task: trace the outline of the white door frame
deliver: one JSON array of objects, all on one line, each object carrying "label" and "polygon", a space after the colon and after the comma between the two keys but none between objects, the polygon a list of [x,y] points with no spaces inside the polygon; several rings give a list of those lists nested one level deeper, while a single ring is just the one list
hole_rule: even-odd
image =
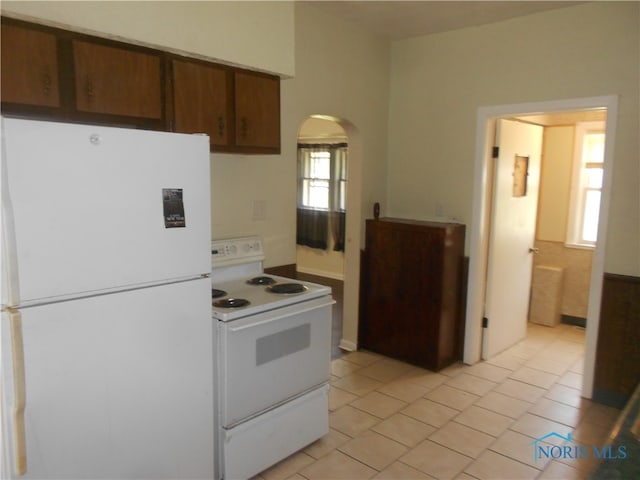
[{"label": "white door frame", "polygon": [[587,320],[585,357],[582,390],[582,397],[591,398],[592,393],[604,267],[604,259],[606,242],[611,189],[617,115],[618,95],[605,96],[480,107],[477,114],[473,204],[469,253],[468,292],[463,362],[472,365],[481,359],[482,333],[481,321],[484,314],[484,302],[486,287],[486,273],[488,256],[490,200],[491,196],[490,188],[491,184],[489,164],[496,118],[512,116],[599,109],[607,109],[606,138],[604,157],[604,173],[597,241],[592,264]]}]

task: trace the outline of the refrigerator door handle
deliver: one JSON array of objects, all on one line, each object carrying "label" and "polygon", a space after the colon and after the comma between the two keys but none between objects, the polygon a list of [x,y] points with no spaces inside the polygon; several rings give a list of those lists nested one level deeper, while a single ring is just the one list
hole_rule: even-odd
[{"label": "refrigerator door handle", "polygon": [[2,297],[6,294],[6,298],[2,298],[3,303],[11,307],[17,307],[20,301],[17,257],[17,245],[15,233],[15,227],[13,207],[11,199],[8,181],[8,171],[4,123],[4,117],[1,120],[2,138],[2,154],[0,158],[2,172],[0,176],[1,217],[2,225],[2,238],[0,241],[2,244],[2,261],[5,265],[6,283],[5,285],[6,291],[2,292]]},{"label": "refrigerator door handle", "polygon": [[21,476],[25,474],[27,469],[26,440],[25,435],[25,423],[24,414],[26,402],[25,369],[21,314],[18,310],[8,309],[10,323],[14,390],[14,403],[12,411],[13,421],[13,441],[14,463],[15,474]]}]

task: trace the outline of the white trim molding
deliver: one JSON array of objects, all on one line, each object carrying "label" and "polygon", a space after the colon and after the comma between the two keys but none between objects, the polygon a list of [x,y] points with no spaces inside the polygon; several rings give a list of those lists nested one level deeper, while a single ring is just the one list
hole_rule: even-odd
[{"label": "white trim molding", "polygon": [[612,175],[617,117],[618,95],[557,100],[527,103],[479,107],[477,112],[473,204],[469,253],[470,259],[469,267],[465,338],[463,362],[469,364],[474,364],[480,360],[482,351],[482,329],[481,322],[484,312],[484,300],[486,284],[486,268],[488,260],[490,179],[488,177],[488,162],[491,156],[490,152],[493,142],[496,119],[513,116],[588,110],[607,110],[606,139],[604,158],[604,173],[597,242],[594,252],[591,277],[587,318],[585,357],[582,391],[584,397],[591,398],[592,394],[600,310],[610,200],[612,187]]}]

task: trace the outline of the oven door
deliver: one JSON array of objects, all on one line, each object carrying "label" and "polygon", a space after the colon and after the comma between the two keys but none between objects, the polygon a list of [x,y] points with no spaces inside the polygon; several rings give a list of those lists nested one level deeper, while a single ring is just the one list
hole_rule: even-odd
[{"label": "oven door", "polygon": [[335,303],[329,295],[307,301],[228,322],[219,322],[219,357],[220,403],[222,427],[229,428],[260,413],[275,407],[329,380],[331,347],[331,306]]}]

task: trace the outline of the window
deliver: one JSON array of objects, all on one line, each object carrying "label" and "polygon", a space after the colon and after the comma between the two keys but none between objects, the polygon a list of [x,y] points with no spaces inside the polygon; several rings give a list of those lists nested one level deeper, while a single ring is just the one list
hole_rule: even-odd
[{"label": "window", "polygon": [[302,175],[302,196],[301,207],[328,210],[329,206],[329,186],[331,177],[330,158],[330,154],[329,150],[311,150],[303,161],[307,164],[303,166]]},{"label": "window", "polygon": [[604,170],[605,122],[586,122],[577,124],[574,157],[574,168],[572,180],[572,189],[567,241],[569,245],[588,247],[594,247],[597,239],[600,204]]},{"label": "window", "polygon": [[327,249],[332,238],[333,250],[344,251],[345,220],[346,210],[347,154],[347,143],[337,144],[298,144],[298,194],[297,217],[297,243],[314,248]]}]

